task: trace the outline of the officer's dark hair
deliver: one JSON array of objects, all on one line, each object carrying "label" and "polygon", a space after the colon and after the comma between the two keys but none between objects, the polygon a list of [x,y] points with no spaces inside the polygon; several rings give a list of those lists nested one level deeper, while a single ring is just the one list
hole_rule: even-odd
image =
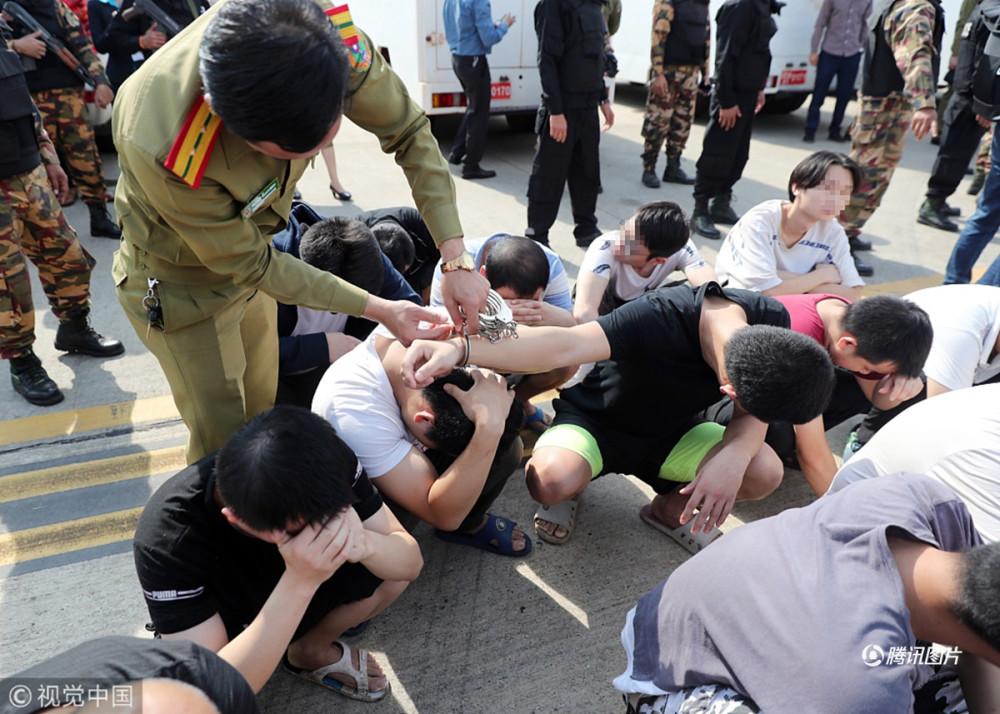
[{"label": "officer's dark hair", "polygon": [[223,5],[207,26],[199,50],[199,71],[213,110],[223,121],[229,131],[250,142],[270,141],[291,153],[307,153],[318,147],[342,113],[349,69],[345,45],[331,22],[315,2],[299,0],[234,0]]},{"label": "officer's dark hair", "polygon": [[337,216],[319,221],[308,228],[300,240],[299,253],[302,260],[315,267],[335,275],[373,294],[377,294],[381,290],[384,279],[384,265],[380,248],[371,230],[363,222],[344,216]]},{"label": "officer's dark hair", "polygon": [[738,330],[729,339],[724,349],[724,362],[726,374],[735,392],[739,404],[753,416],[766,423],[781,422],[803,424],[821,414],[829,402],[834,384],[834,370],[828,352],[813,339],[789,329],[766,325],[752,325]]},{"label": "officer's dark hair", "polygon": [[815,187],[822,183],[831,166],[840,166],[850,172],[852,179],[852,194],[857,188],[861,181],[861,170],[855,161],[843,153],[822,150],[813,153],[800,162],[793,170],[789,178],[788,187],[789,200],[794,201],[793,185],[801,189],[807,189]]},{"label": "officer's dark hair", "polygon": [[1000,649],[1000,598],[996,597],[1000,589],[1000,543],[984,544],[961,553],[959,572],[958,594],[951,604],[951,608],[955,616],[963,623],[995,649]]},{"label": "officer's dark hair", "polygon": [[537,242],[521,236],[505,235],[490,243],[484,264],[485,276],[494,290],[505,287],[511,289],[518,298],[526,299],[531,297],[540,289],[544,290],[548,285],[550,277],[550,266],[547,256]]},{"label": "officer's dark hair", "polygon": [[385,221],[370,227],[376,239],[382,252],[388,257],[393,266],[401,275],[405,275],[412,265],[415,259],[415,249],[413,241],[408,231],[398,224],[391,221]]},{"label": "officer's dark hair", "polygon": [[[471,440],[475,430],[475,425],[465,414],[460,403],[443,389],[446,384],[453,384],[466,392],[473,386],[474,380],[466,369],[455,368],[447,375],[440,377],[422,390],[423,396],[434,413],[434,425],[427,431],[427,437],[438,449],[447,454],[457,456],[463,452]],[[519,434],[523,421],[523,408],[518,400],[514,398],[505,421],[504,429],[498,444],[497,453],[505,451]]]},{"label": "officer's dark hair", "polygon": [[655,201],[644,204],[637,209],[635,216],[636,238],[650,251],[650,258],[671,256],[684,247],[690,235],[687,218],[679,205],[670,201]]},{"label": "officer's dark hair", "polygon": [[857,355],[873,364],[891,362],[895,364],[899,373],[907,377],[918,377],[930,351],[933,339],[933,328],[928,314],[913,302],[896,296],[880,295],[866,298],[849,305],[841,320],[841,329],[855,337],[857,342]]},{"label": "officer's dark hair", "polygon": [[257,415],[233,435],[217,455],[215,463],[216,484],[223,503],[249,527],[261,531],[285,528],[291,522],[301,521],[306,524],[322,524],[358,500],[352,489],[359,467],[358,459],[325,419],[303,408],[281,404]]}]

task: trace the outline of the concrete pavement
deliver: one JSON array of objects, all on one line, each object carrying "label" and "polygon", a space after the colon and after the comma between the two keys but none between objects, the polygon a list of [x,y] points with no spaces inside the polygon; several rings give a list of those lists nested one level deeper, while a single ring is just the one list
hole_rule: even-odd
[{"label": "concrete pavement", "polygon": [[[618,638],[626,610],[688,556],[686,552],[638,520],[638,508],[652,496],[648,488],[630,477],[607,477],[594,482],[584,495],[574,536],[564,547],[535,542],[535,551],[525,559],[505,558],[442,543],[425,525],[416,530],[426,562],[422,576],[356,642],[376,653],[394,683],[390,701],[372,705],[357,704],[278,672],[260,695],[267,712],[317,711],[478,712],[620,711],[620,700],[609,684],[626,663]],[[135,514],[155,487],[178,468],[185,433],[168,398],[169,390],[154,358],[143,350],[116,301],[109,269],[115,242],[88,236],[85,209],[80,203],[66,211],[86,247],[99,261],[93,280],[95,328],[125,341],[126,355],[103,361],[57,353],[52,346],[56,323],[50,312],[38,311],[38,353],[67,396],[66,402],[49,409],[30,406],[11,390],[5,367],[0,372],[0,631],[0,676],[8,675],[84,639],[105,634],[142,634],[147,617],[132,567],[128,538]],[[876,250],[865,257],[877,270],[872,281],[904,293],[942,273],[956,236],[915,223],[936,148],[911,137],[901,164],[880,208],[866,228]],[[498,170],[497,178],[480,182],[455,179],[463,225],[470,236],[523,231],[534,136],[511,133],[501,118],[495,118],[483,166]],[[356,201],[343,205],[331,197],[321,159],[299,183],[305,199],[329,215],[411,203],[404,176],[373,138],[347,122],[336,141],[341,179]],[[639,183],[643,91],[621,85],[617,95],[615,127],[601,141],[604,192],[597,203],[601,228],[613,229],[645,201],[666,197],[691,210],[690,188],[670,185],[652,191]],[[759,117],[745,177],[736,187],[736,210],[743,211],[763,200],[785,196],[788,173],[808,152],[821,148],[848,150],[844,145],[801,143],[805,108],[789,116]],[[762,503],[739,505],[724,530],[813,500],[800,475],[790,471],[781,489]],[[515,474],[494,510],[529,527],[535,508],[519,476]],[[584,251],[573,244],[568,195],[550,239],[574,278]],[[683,165],[690,174],[700,149],[703,125],[695,125]],[[975,206],[963,183],[952,201],[967,218]],[[437,126],[446,153],[457,121],[448,118]],[[714,260],[719,243],[696,238],[707,260]],[[982,258],[983,265],[998,254],[994,243]],[[106,174],[116,176],[114,156],[108,156]],[[36,279],[35,300],[44,307],[44,297]],[[843,443],[843,431],[831,435],[831,443]]]}]

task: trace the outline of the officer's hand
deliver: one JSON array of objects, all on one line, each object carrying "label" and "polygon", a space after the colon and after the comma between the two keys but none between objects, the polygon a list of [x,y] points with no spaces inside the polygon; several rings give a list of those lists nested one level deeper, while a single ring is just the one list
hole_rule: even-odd
[{"label": "officer's hand", "polygon": [[661,97],[665,96],[667,91],[667,82],[664,75],[660,74],[654,78],[651,84],[651,89],[654,94]]},{"label": "officer's hand", "polygon": [[565,115],[561,114],[556,115],[554,114],[549,116],[549,132],[551,137],[558,143],[562,143],[566,140],[568,127]]},{"label": "officer's hand", "polygon": [[509,11],[501,20],[506,24],[508,28],[513,25],[516,21],[516,17],[512,15]]},{"label": "officer's hand", "polygon": [[949,61],[948,69],[954,71],[957,67],[958,59],[958,55],[952,55]]},{"label": "officer's hand", "polygon": [[760,112],[766,102],[766,96],[764,92],[760,91],[758,95],[758,100],[754,112],[756,114]]},{"label": "officer's hand", "polygon": [[456,270],[444,274],[441,283],[443,301],[455,325],[460,326],[467,320],[469,333],[473,333],[478,329],[479,321],[479,315],[485,308],[490,286],[486,278],[476,271]]},{"label": "officer's hand", "polygon": [[61,203],[67,201],[70,197],[70,189],[68,179],[63,169],[57,164],[50,165],[46,164],[45,169],[50,183],[54,193]]},{"label": "officer's hand", "polygon": [[36,59],[41,59],[47,53],[47,47],[44,42],[39,37],[42,31],[40,30],[15,40],[11,47],[19,54]]},{"label": "officer's hand", "polygon": [[937,115],[935,107],[926,107],[915,112],[911,124],[912,130],[914,135],[918,141],[929,133],[934,137],[938,136],[937,125]]},{"label": "officer's hand", "polygon": [[388,300],[369,294],[362,316],[382,324],[404,345],[409,345],[414,339],[444,339],[451,334],[451,325],[440,323],[441,318],[437,312],[405,300]]},{"label": "officer's hand", "polygon": [[738,118],[742,116],[741,112],[738,105],[735,105],[726,109],[720,109],[718,123],[722,129],[728,131],[734,127]]},{"label": "officer's hand", "polygon": [[613,110],[610,101],[606,101],[600,105],[600,109],[604,117],[605,123],[604,121],[603,131],[608,131],[613,127],[615,118]]},{"label": "officer's hand", "polygon": [[154,22],[150,28],[139,38],[139,44],[141,49],[153,51],[157,49],[166,43],[167,39],[166,35],[156,29],[158,24]]},{"label": "officer's hand", "polygon": [[985,129],[989,130],[992,124],[990,120],[977,114],[975,116],[976,121],[979,125]]},{"label": "officer's hand", "polygon": [[105,108],[110,105],[114,98],[114,94],[109,85],[105,84],[98,84],[94,91],[94,100],[96,105],[101,108]]},{"label": "officer's hand", "polygon": [[819,55],[818,53],[811,53],[808,60],[810,65],[814,67],[818,65]]}]

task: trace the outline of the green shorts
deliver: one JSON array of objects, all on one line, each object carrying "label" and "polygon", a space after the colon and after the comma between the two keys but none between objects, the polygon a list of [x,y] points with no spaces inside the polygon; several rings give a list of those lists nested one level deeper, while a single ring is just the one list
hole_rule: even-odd
[{"label": "green shorts", "polygon": [[[725,430],[725,426],[711,422],[704,422],[691,427],[678,439],[660,465],[655,478],[678,483],[687,483],[693,480],[702,461],[710,450],[721,441]],[[564,423],[553,426],[541,435],[535,445],[534,450],[549,446],[564,448],[584,458],[591,465],[592,479],[606,472],[601,449],[596,438],[582,426]],[[618,471],[612,463],[607,470]],[[663,444],[663,439],[657,439],[657,444]],[[644,474],[635,474],[643,479]]]}]

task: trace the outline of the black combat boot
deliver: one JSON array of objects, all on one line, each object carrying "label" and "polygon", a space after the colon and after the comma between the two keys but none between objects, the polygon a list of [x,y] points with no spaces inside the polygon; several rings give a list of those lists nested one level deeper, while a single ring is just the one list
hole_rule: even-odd
[{"label": "black combat boot", "polygon": [[117,240],[121,238],[121,231],[108,214],[106,206],[102,204],[87,204],[90,214],[90,233],[92,237],[105,237]]},{"label": "black combat boot", "polygon": [[727,192],[713,197],[710,206],[710,214],[713,221],[717,223],[732,225],[736,223],[739,219],[739,215],[734,211],[731,205],[732,194]]},{"label": "black combat boot", "polygon": [[917,220],[919,223],[933,227],[942,230],[952,232],[958,232],[959,228],[957,224],[950,220],[944,210],[944,200],[939,198],[935,199],[927,198],[920,207]]},{"label": "black combat boot", "polygon": [[673,183],[688,185],[693,185],[695,180],[687,175],[680,166],[680,157],[669,157],[668,155],[666,168],[663,175],[663,181]]},{"label": "black combat boot", "polygon": [[874,275],[874,267],[864,262],[858,258],[854,250],[851,250],[850,252],[859,276],[864,277],[870,277]]},{"label": "black combat boot", "polygon": [[661,185],[661,181],[657,176],[653,168],[644,168],[641,179],[641,182],[646,186],[650,188],[659,188]]},{"label": "black combat boot", "polygon": [[124,353],[124,347],[120,341],[102,336],[95,331],[89,323],[89,309],[81,309],[72,313],[60,321],[55,340],[56,349],[63,351],[97,357],[109,357]]},{"label": "black combat boot", "polygon": [[55,383],[47,374],[38,358],[30,348],[19,356],[10,359],[11,379],[14,390],[21,395],[31,404],[42,406],[53,405],[62,401],[64,396]]},{"label": "black combat boot", "polygon": [[715,227],[708,209],[708,202],[704,200],[697,200],[691,218],[691,229],[701,236],[711,239],[717,239],[721,238],[721,232]]}]

